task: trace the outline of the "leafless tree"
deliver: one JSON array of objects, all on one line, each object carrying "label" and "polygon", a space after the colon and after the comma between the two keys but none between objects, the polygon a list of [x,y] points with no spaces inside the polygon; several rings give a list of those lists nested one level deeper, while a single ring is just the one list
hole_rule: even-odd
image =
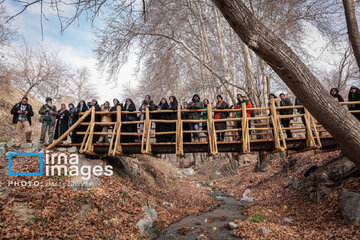
[{"label": "leafless tree", "polygon": [[12,79],[12,84],[25,92],[25,95],[31,94],[38,97],[51,96],[55,98],[63,91],[66,91],[67,87],[66,81],[67,81],[68,68],[58,56],[56,52],[46,50],[42,47],[29,47],[25,42],[24,46],[14,49],[11,60],[13,64],[11,70],[13,78]]},{"label": "leafless tree", "polygon": [[357,62],[359,70],[360,72],[360,36],[359,29],[356,17],[355,2],[355,0],[343,0],[343,2],[345,13],[348,32],[349,40],[351,44],[355,58]]},{"label": "leafless tree", "polygon": [[81,68],[76,70],[76,71],[72,76],[68,86],[70,95],[74,98],[77,103],[78,101],[86,99],[97,98],[97,95],[96,90],[93,86],[92,82],[90,81],[91,75],[89,70],[86,66]]}]

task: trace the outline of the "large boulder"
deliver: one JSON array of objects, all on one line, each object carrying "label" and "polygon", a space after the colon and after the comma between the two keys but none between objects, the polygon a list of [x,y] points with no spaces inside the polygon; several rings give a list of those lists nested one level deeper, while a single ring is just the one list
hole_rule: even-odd
[{"label": "large boulder", "polygon": [[360,193],[358,193],[347,191],[343,191],[341,196],[340,199],[340,206],[341,214],[344,219],[347,223],[356,224],[360,221]]},{"label": "large boulder", "polygon": [[156,225],[154,221],[150,219],[142,219],[138,221],[136,225],[139,229],[140,233],[145,234],[147,234],[149,237],[149,239],[155,239],[158,235],[158,230]]},{"label": "large boulder", "polygon": [[307,192],[312,200],[317,202],[324,196],[330,194],[332,188],[341,184],[342,180],[349,176],[356,168],[355,164],[347,158],[343,157],[338,158],[333,160],[320,167],[315,169],[315,170],[310,172],[308,177],[304,182],[304,187]]}]

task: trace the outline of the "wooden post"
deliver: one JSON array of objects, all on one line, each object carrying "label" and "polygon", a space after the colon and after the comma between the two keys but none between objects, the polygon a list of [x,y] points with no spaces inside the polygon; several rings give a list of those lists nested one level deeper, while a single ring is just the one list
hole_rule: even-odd
[{"label": "wooden post", "polygon": [[275,149],[281,149],[280,143],[280,139],[279,137],[277,115],[275,104],[275,100],[272,99],[270,102],[271,115],[271,119],[273,126],[274,143]]},{"label": "wooden post", "polygon": [[83,153],[84,152],[85,142],[86,144],[86,139],[88,138],[91,126],[92,125],[88,125],[88,127],[84,136],[83,139],[82,143],[79,150],[79,153]]},{"label": "wooden post", "polygon": [[[117,146],[118,144],[117,145],[118,136],[120,135],[119,130],[119,125],[121,125],[121,107],[118,105],[116,108],[116,123],[113,129],[113,134],[110,143],[108,154],[111,155],[109,154],[115,155]],[[115,139],[115,143],[114,143],[114,139]],[[113,144],[114,145],[114,149],[113,146]]]},{"label": "wooden post", "polygon": [[311,129],[311,116],[307,109],[305,108],[304,107],[305,112],[305,116],[304,116],[306,124],[307,135],[306,144],[308,148],[312,148],[315,147],[315,141],[313,137],[313,135]]},{"label": "wooden post", "polygon": [[249,138],[248,124],[247,117],[246,104],[244,101],[241,105],[242,117],[242,121],[241,119],[242,125],[241,123],[242,133],[242,145],[243,153],[248,153],[248,136]]},{"label": "wooden post", "polygon": [[206,121],[207,127],[208,139],[209,149],[209,153],[210,155],[214,155],[215,154],[214,137],[212,131],[213,130],[212,123],[212,111],[211,106],[209,103],[207,106],[207,123]]},{"label": "wooden post", "polygon": [[91,113],[91,110],[89,110],[68,129],[67,131],[51,144],[47,147],[47,150],[49,150],[53,148],[54,147],[68,135],[81,123],[82,123],[85,118]]},{"label": "wooden post", "polygon": [[146,148],[145,153],[150,154],[151,152],[151,147],[150,142],[151,138],[150,137],[151,129],[151,125],[149,109],[150,108],[146,107],[145,117],[146,116],[144,127],[145,127],[144,133],[146,134]]},{"label": "wooden post", "polygon": [[176,130],[176,155],[180,156],[184,154],[183,149],[183,142],[182,129],[181,112],[181,106],[182,105],[178,104],[177,109],[177,113]]},{"label": "wooden post", "polygon": [[317,148],[322,148],[322,146],[319,134],[316,128],[316,125],[313,117],[311,114],[311,123],[313,128],[313,132],[314,131],[317,142]]}]

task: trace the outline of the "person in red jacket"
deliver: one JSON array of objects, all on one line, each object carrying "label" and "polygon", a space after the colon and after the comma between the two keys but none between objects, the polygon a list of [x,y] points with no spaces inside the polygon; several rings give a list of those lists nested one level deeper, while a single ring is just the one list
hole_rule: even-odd
[{"label": "person in red jacket", "polygon": [[[245,95],[238,94],[237,97],[238,101],[236,107],[236,109],[241,109],[241,106],[244,101],[246,104],[246,108],[252,108],[253,106],[250,100],[249,101]],[[242,128],[242,123],[241,121],[237,121],[236,126],[238,128]],[[239,136],[238,141],[241,141],[242,139],[242,130],[240,131],[238,131]],[[239,118],[243,117],[242,116],[242,111],[240,111],[235,115]],[[251,117],[252,110],[247,110],[247,117]],[[248,121],[248,127],[251,128],[251,121]],[[251,132],[249,129],[249,134],[251,134]]]}]

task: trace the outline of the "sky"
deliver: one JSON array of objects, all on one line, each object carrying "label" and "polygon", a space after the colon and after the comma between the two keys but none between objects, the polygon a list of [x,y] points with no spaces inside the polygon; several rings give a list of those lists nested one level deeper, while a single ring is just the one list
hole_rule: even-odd
[{"label": "sky", "polygon": [[[22,37],[30,46],[43,45],[46,49],[55,50],[63,61],[74,69],[85,66],[89,68],[91,73],[91,80],[97,90],[99,98],[99,102],[103,102],[107,100],[112,101],[113,98],[120,98],[123,93],[122,88],[123,83],[127,85],[136,83],[136,78],[134,71],[136,64],[135,57],[130,57],[129,62],[124,66],[119,74],[117,83],[112,82],[110,83],[106,81],[106,77],[101,75],[97,70],[96,63],[96,59],[92,51],[96,46],[94,40],[95,35],[92,32],[92,24],[83,17],[80,18],[79,21],[75,22],[62,34],[60,32],[60,25],[58,20],[51,8],[46,10],[46,16],[48,20],[43,19],[43,38],[41,33],[40,14],[40,5],[38,4],[28,8],[27,11],[16,17],[12,24],[22,38],[19,38],[15,44],[18,45],[23,43]],[[5,1],[5,3],[8,14],[12,16],[17,13],[22,9],[21,4],[11,0]],[[96,27],[101,26],[102,22],[98,21],[93,25]]]}]

